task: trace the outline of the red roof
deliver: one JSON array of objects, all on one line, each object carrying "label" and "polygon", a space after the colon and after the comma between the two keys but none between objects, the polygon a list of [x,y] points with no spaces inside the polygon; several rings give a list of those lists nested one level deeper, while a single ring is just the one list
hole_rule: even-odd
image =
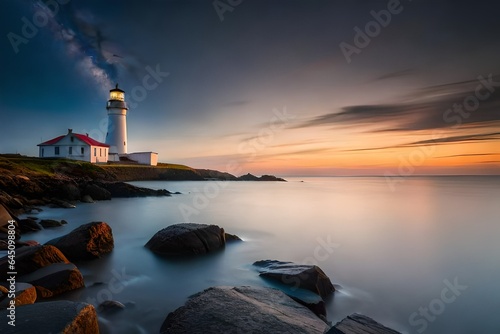
[{"label": "red roof", "polygon": [[[74,133],[70,133],[72,135],[77,138],[89,145],[94,146],[109,147],[109,145],[105,144],[93,139],[90,137],[86,135]],[[37,145],[38,146],[51,145],[55,144],[65,137],[70,134],[65,135],[62,135]]]}]

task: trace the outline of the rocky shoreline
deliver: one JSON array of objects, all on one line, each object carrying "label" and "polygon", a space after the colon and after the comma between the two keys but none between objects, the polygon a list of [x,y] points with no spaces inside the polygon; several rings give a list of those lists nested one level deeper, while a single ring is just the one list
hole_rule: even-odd
[{"label": "rocky shoreline", "polygon": [[[114,197],[171,196],[168,190],[154,190],[132,186],[118,179],[112,170],[87,164],[58,161],[43,168],[36,164],[28,167],[26,163],[17,163],[7,159],[0,159],[0,172],[4,171],[0,184],[0,249],[8,250],[10,234],[14,236],[16,255],[16,273],[15,298],[7,297],[12,287],[9,282],[9,256],[0,257],[0,317],[8,320],[10,300],[15,300],[17,324],[15,328],[4,321],[0,322],[0,333],[32,333],[35,327],[39,333],[106,333],[113,332],[99,316],[108,312],[118,312],[129,306],[115,300],[106,300],[98,305],[62,300],[65,293],[87,288],[78,266],[82,261],[97,261],[100,257],[113,251],[115,243],[111,227],[104,222],[90,222],[41,245],[32,240],[22,240],[22,234],[45,228],[56,228],[66,222],[48,219],[39,221],[35,216],[19,219],[16,215],[41,210],[40,206],[71,208],[79,202],[91,202],[95,200],[109,200]],[[250,286],[215,286],[202,291],[188,299],[185,305],[165,315],[165,319],[158,333],[292,333],[379,334],[396,332],[363,315],[354,314],[332,326],[327,320],[324,299],[336,292],[334,286],[325,272],[317,266],[272,260],[260,260],[252,264],[256,273],[263,281],[272,280],[288,289]],[[189,223],[171,225],[157,232],[144,246],[160,257],[174,257],[181,260],[185,257],[202,257],[208,253],[224,251],[227,242],[244,242],[238,236],[227,233],[220,226]],[[255,176],[247,175],[239,180],[255,181]],[[277,181],[275,177],[265,176],[261,180]],[[199,175],[217,175],[206,171]],[[228,177],[223,173],[213,179]],[[10,226],[9,221],[14,221],[14,231]]]},{"label": "rocky shoreline", "polygon": [[212,170],[194,169],[184,166],[162,164],[158,167],[135,165],[98,165],[82,162],[60,159],[44,159],[14,155],[0,155],[0,202],[17,214],[28,212],[39,206],[46,206],[72,208],[78,202],[92,202],[98,200],[109,200],[113,198],[125,197],[170,196],[170,192],[164,189],[155,190],[133,186],[124,182],[132,181],[153,180],[191,180],[202,181],[207,180],[230,181],[286,181],[283,179],[269,175],[258,177],[248,174],[238,177],[231,174]]}]

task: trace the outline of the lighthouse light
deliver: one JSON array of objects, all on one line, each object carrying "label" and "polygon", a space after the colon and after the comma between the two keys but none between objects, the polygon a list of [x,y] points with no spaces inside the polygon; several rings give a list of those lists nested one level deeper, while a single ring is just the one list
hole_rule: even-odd
[{"label": "lighthouse light", "polygon": [[113,100],[124,101],[124,92],[115,91],[111,91],[110,94],[110,98],[108,99]]}]

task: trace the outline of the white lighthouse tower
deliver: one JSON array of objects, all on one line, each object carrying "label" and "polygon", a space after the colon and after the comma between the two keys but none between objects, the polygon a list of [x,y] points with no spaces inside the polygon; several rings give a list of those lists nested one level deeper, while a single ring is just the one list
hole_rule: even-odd
[{"label": "white lighthouse tower", "polygon": [[[127,133],[126,116],[128,108],[124,98],[124,91],[118,88],[118,83],[115,88],[110,90],[109,101],[108,99],[106,108],[108,115],[108,128],[105,143],[109,145],[109,154],[118,158],[117,155],[127,154]],[[109,160],[114,160],[113,158]]]}]

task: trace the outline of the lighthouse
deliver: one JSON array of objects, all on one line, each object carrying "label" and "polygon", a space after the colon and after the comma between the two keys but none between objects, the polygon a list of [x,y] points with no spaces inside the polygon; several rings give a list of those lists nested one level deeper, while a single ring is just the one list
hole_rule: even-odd
[{"label": "lighthouse", "polygon": [[107,101],[108,127],[105,143],[109,145],[109,154],[127,154],[127,133],[126,116],[128,108],[124,98],[125,91],[119,89],[117,83],[115,88],[110,90],[109,100]]}]

